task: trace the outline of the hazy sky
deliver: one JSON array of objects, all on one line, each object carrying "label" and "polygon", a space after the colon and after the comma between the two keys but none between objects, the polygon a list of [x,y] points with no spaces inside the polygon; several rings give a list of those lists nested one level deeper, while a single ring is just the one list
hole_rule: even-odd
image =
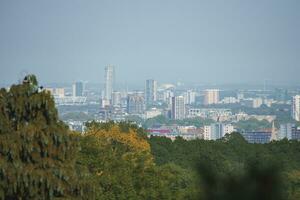
[{"label": "hazy sky", "polygon": [[153,78],[163,82],[174,82],[178,80],[201,83],[215,83],[262,82],[266,79],[276,82],[289,83],[300,83],[300,0],[209,0],[205,1],[197,0],[97,0],[93,1],[61,0],[42,1],[22,0],[1,0],[0,8],[0,83],[7,83],[16,82],[23,70],[36,74],[41,82],[69,82],[77,80],[88,80],[94,82],[103,82],[105,64],[112,64],[116,66],[116,72],[117,82],[142,83],[148,78]]}]

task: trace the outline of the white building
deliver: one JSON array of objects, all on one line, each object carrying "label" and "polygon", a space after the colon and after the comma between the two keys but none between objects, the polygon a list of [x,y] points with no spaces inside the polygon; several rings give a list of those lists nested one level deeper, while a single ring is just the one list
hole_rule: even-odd
[{"label": "white building", "polygon": [[192,91],[193,90],[189,90],[185,92],[184,95],[185,103],[190,105],[191,104],[195,103],[196,97],[196,92]]},{"label": "white building", "polygon": [[208,126],[204,126],[204,139],[207,140],[214,140],[219,139],[223,137],[227,134],[231,134],[235,130],[233,126],[230,124],[215,123]]},{"label": "white building", "polygon": [[157,116],[162,115],[162,110],[154,108],[150,109],[152,110],[147,110],[145,113],[145,119],[153,118]]},{"label": "white building", "polygon": [[219,90],[217,89],[208,89],[204,91],[204,104],[207,105],[214,104],[218,104],[219,102]]},{"label": "white building", "polygon": [[185,117],[185,106],[184,97],[182,96],[175,96],[177,97],[172,97],[172,119],[184,119]]},{"label": "white building", "polygon": [[292,116],[294,120],[299,121],[300,121],[300,95],[297,95],[293,97],[292,100]]},{"label": "white building", "polygon": [[263,99],[261,98],[254,98],[253,101],[252,107],[255,108],[259,108],[263,103]]},{"label": "white building", "polygon": [[112,97],[112,94],[114,85],[115,71],[114,66],[110,65],[109,65],[105,67],[105,86],[104,95],[103,99],[110,101],[111,101]]},{"label": "white building", "polygon": [[237,98],[233,97],[226,97],[220,101],[222,102],[220,103],[227,104],[234,104],[239,102],[239,100]]}]

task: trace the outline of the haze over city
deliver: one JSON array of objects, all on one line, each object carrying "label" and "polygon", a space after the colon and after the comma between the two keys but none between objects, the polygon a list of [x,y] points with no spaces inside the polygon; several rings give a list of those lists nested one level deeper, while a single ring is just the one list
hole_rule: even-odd
[{"label": "haze over city", "polygon": [[267,79],[270,83],[283,84],[299,84],[300,64],[300,11],[300,2],[296,0],[285,1],[275,0],[231,1],[177,1],[161,1],[157,0],[149,1],[76,1],[72,0],[60,1],[0,1],[0,22],[1,26],[0,37],[0,83],[5,84],[16,82],[23,71],[37,75],[42,83],[65,82],[73,82],[79,80],[86,80],[92,82],[104,82],[104,67],[109,64],[113,64],[116,68],[116,82],[144,85],[145,79],[152,78],[162,82],[182,82],[219,84],[228,83],[262,83]]}]

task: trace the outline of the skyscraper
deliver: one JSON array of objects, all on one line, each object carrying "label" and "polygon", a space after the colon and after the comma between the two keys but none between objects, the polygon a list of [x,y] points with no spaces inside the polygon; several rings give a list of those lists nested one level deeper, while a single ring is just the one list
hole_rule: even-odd
[{"label": "skyscraper", "polygon": [[187,104],[191,104],[195,103],[196,96],[196,92],[192,91],[193,90],[189,90],[184,93],[185,103]]},{"label": "skyscraper", "polygon": [[218,104],[219,102],[219,90],[217,89],[207,89],[206,91],[205,89],[204,96],[204,104],[207,105],[214,104]]},{"label": "skyscraper", "polygon": [[127,98],[127,113],[130,114],[143,114],[145,110],[145,100],[143,95],[137,93],[135,94],[129,94]]},{"label": "skyscraper", "polygon": [[176,97],[172,97],[172,109],[171,111],[172,119],[178,120],[176,119],[184,119],[185,117],[185,106],[184,97],[182,96],[174,96]]},{"label": "skyscraper", "polygon": [[83,82],[77,82],[73,84],[73,97],[76,97],[83,96],[84,88]]},{"label": "skyscraper", "polygon": [[292,100],[292,116],[294,120],[299,121],[300,121],[300,95],[297,95],[293,97]]},{"label": "skyscraper", "polygon": [[115,71],[114,66],[110,65],[109,65],[105,67],[105,84],[104,99],[108,101],[111,101],[112,97],[112,94],[114,85]]},{"label": "skyscraper", "polygon": [[157,82],[155,80],[151,79],[147,80],[146,81],[145,92],[145,96],[146,104],[148,105],[152,105],[157,99]]}]

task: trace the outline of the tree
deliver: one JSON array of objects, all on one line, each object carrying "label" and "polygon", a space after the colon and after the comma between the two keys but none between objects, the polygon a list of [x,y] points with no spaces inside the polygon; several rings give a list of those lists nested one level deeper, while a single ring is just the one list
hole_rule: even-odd
[{"label": "tree", "polygon": [[53,98],[45,91],[39,92],[36,78],[33,74],[25,77],[22,84],[12,86],[9,91],[1,88],[0,95],[0,199],[53,199],[54,197],[69,198],[81,198],[83,189],[75,169],[75,160],[78,147],[77,141],[78,137],[70,132],[64,123],[59,121]]}]

